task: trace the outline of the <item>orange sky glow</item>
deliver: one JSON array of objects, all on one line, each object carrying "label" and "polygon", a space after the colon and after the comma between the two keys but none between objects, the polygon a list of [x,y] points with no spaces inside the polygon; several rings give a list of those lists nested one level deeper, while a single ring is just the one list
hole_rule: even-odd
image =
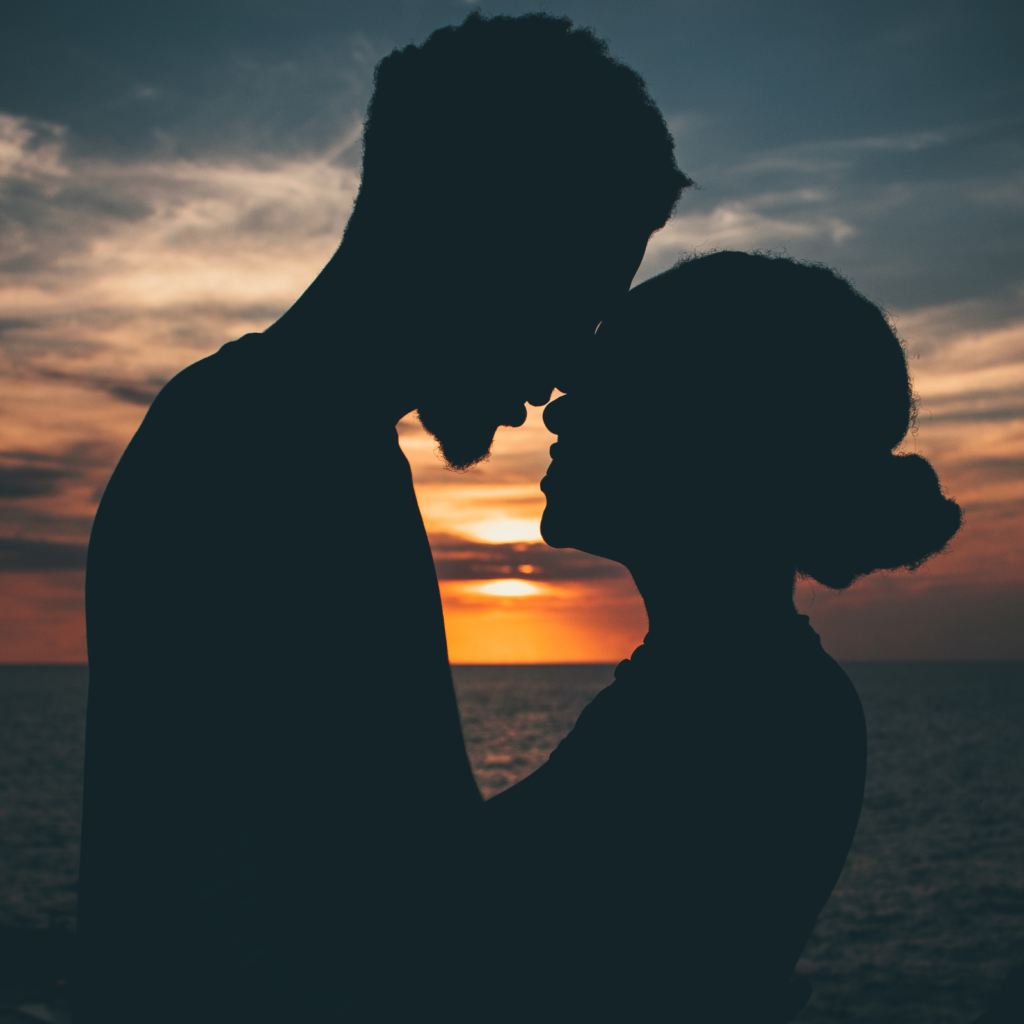
[{"label": "orange sky glow", "polygon": [[[73,187],[138,207],[134,215],[110,218],[99,203],[55,216],[47,234],[16,237],[5,244],[33,256],[50,247],[36,270],[0,273],[0,305],[8,325],[0,375],[0,662],[82,662],[85,658],[82,559],[89,526],[105,481],[163,380],[246,331],[263,329],[299,295],[336,247],[359,180],[349,157],[358,134],[315,157],[254,163],[177,160],[129,163],[65,156],[60,130],[0,114],[0,177],[35,187],[44,207]],[[918,428],[905,447],[931,458],[947,488],[967,509],[967,526],[948,551],[917,572],[875,576],[838,595],[801,581],[796,600],[837,658],[1024,658],[1024,483],[1024,416],[999,410],[1024,386],[1024,321],[992,329],[977,328],[968,303],[895,311],[921,399]],[[544,548],[537,529],[544,499],[538,488],[552,438],[534,409],[524,427],[500,430],[490,460],[463,474],[446,470],[414,415],[403,420],[399,430],[437,559],[451,658],[456,663],[614,662],[628,656],[646,632],[643,606],[627,574],[613,565]],[[826,217],[802,221],[765,217],[735,202],[696,216],[682,211],[652,241],[638,281],[671,265],[681,251],[694,248],[788,246],[793,256],[811,236],[836,247],[833,264],[842,269],[842,244],[856,227]]]}]

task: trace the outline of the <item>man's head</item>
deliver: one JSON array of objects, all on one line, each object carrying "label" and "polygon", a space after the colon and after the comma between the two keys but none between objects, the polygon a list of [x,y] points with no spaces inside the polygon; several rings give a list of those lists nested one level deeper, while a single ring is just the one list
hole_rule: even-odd
[{"label": "man's head", "polygon": [[420,416],[452,464],[468,465],[485,456],[497,425],[522,422],[525,400],[542,405],[561,376],[569,352],[587,339],[612,305],[626,293],[651,233],[663,225],[689,180],[676,166],[671,135],[638,74],[609,56],[606,44],[566,19],[541,14],[487,18],[473,13],[461,25],[437,30],[423,44],[394,51],[379,64],[365,128],[363,182],[345,241],[387,273],[392,294],[415,310],[407,351],[395,354],[417,366]]}]

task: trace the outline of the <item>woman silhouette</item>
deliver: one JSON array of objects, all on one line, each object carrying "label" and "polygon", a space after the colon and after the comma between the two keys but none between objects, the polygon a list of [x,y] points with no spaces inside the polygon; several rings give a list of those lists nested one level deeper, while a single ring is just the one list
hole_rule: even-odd
[{"label": "woman silhouette", "polygon": [[943,495],[929,463],[915,454],[894,454],[912,422],[913,400],[903,349],[881,311],[830,270],[779,257],[725,252],[690,260],[634,289],[617,318],[604,324],[574,389],[548,407],[544,420],[558,438],[542,488],[548,498],[541,531],[551,546],[578,548],[627,565],[648,609],[650,633],[541,769],[487,804],[495,844],[510,851],[508,920],[514,925],[519,956],[505,1003],[509,1017],[589,1021],[769,1024],[790,1020],[808,999],[809,987],[793,980],[794,967],[847,857],[862,802],[865,767],[865,725],[856,691],[792,602],[797,573],[837,590],[878,569],[914,568],[945,545],[961,525],[961,509]]}]

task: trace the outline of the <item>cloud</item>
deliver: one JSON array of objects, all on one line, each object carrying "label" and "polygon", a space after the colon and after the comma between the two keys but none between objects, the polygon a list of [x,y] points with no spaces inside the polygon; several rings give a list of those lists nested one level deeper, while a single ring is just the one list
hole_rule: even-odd
[{"label": "cloud", "polygon": [[691,169],[702,188],[685,193],[677,212],[664,229],[653,236],[637,280],[643,280],[668,268],[683,253],[708,249],[775,249],[833,264],[858,261],[858,254],[850,251],[850,242],[866,232],[880,216],[902,206],[913,206],[918,194],[903,181],[880,184],[874,175],[868,190],[854,184],[872,159],[888,156],[895,158],[945,144],[948,135],[934,130],[901,134],[809,141],[741,156],[733,163]]},{"label": "cloud", "polygon": [[[897,325],[900,334],[909,340],[911,350],[927,356],[926,361],[930,375],[934,378],[933,388],[948,387],[939,383],[942,379],[965,373],[978,374],[996,371],[1003,372],[1011,367],[1024,365],[1024,321],[1010,324],[995,330],[965,330],[958,320],[956,307],[940,307],[918,311],[898,318]],[[924,338],[924,344],[917,343],[920,331],[926,331],[932,336]],[[950,324],[953,330],[938,332],[946,324]]]},{"label": "cloud", "polygon": [[62,159],[65,129],[61,126],[0,113],[0,177],[22,181],[43,180],[67,176],[69,172]]},{"label": "cloud", "polygon": [[888,308],[907,347],[920,404],[916,430],[904,443],[932,460],[945,486],[973,513],[1019,515],[1024,486],[1018,460],[1024,455],[1024,322],[1021,318],[1022,281],[1017,256],[1021,234],[1009,228],[1019,220],[1019,122],[995,118],[948,127],[807,141],[739,156],[733,164],[691,168],[703,189],[685,194],[676,217],[652,239],[638,281],[668,268],[682,253],[718,248],[771,249],[836,267],[870,298]]},{"label": "cloud", "polygon": [[970,467],[990,478],[1003,479],[1024,480],[1024,453],[1019,456],[1011,457],[984,457],[975,459],[970,462]]},{"label": "cloud", "polygon": [[976,391],[957,395],[944,401],[934,399],[921,401],[918,412],[918,425],[924,420],[935,422],[947,421],[966,422],[1002,421],[1024,419],[1024,387],[1010,390]]},{"label": "cloud", "polygon": [[57,468],[40,466],[0,466],[0,499],[47,496],[55,494],[59,491],[62,483],[74,474]]},{"label": "cloud", "polygon": [[[302,159],[277,159],[257,154],[247,162],[173,159],[125,162],[69,156],[61,127],[0,114],[0,212],[4,226],[0,258],[0,297],[7,319],[3,343],[9,359],[21,367],[49,367],[90,388],[114,380],[108,390],[137,402],[151,379],[165,379],[195,358],[195,349],[210,351],[246,330],[265,327],[304,290],[337,245],[358,186],[358,169],[339,160],[359,138],[350,134],[322,152]],[[63,363],[74,353],[81,368],[72,374]]]},{"label": "cloud", "polygon": [[628,576],[627,570],[620,564],[570,549],[554,549],[542,543],[521,543],[493,544],[473,542],[457,535],[440,533],[429,537],[439,580],[479,580],[503,578],[515,578],[537,582],[620,578]]},{"label": "cloud", "polygon": [[889,307],[915,308],[975,300],[978,312],[992,323],[993,310],[1020,309],[1020,164],[1019,118],[984,116],[958,124],[926,125],[911,131],[804,139],[789,145],[755,150],[739,147],[730,138],[708,138],[694,150],[707,152],[708,163],[686,166],[702,187],[685,193],[676,216],[653,240],[639,280],[668,268],[681,251],[708,248],[769,248],[837,267],[871,298]]},{"label": "cloud", "polygon": [[[182,367],[247,331],[261,329],[301,293],[336,247],[358,185],[353,133],[306,155],[185,158],[171,154],[119,161],[73,153],[61,126],[4,114],[0,119],[0,209],[7,229],[0,247],[0,297],[6,316],[0,327],[0,401],[21,403],[25,441],[6,445],[35,455],[0,463],[0,529],[11,546],[10,564],[74,565],[91,509],[114,460],[162,383]],[[918,158],[945,151],[956,142],[939,131],[802,144],[752,155],[721,173],[702,175],[703,192],[686,196],[679,214],[653,239],[639,279],[672,264],[681,252],[704,248],[781,248],[856,272],[866,252],[877,262],[879,227],[939,207],[964,184],[950,180],[934,191],[916,181],[860,180],[868,161]],[[923,404],[919,435],[913,442],[935,460],[943,479],[978,506],[1001,507],[1012,500],[1023,445],[1014,432],[1022,414],[1024,349],[1014,294],[904,305],[898,325],[920,358],[913,363]],[[499,431],[492,460],[464,474],[452,474],[437,460],[434,443],[415,422],[403,421],[400,438],[412,464],[441,579],[599,580],[625,576],[616,564],[537,543],[543,497],[537,489],[552,438],[533,409],[526,427]],[[70,454],[69,437],[88,440],[99,455],[88,466]],[[1000,202],[1001,180],[974,182],[987,205]],[[31,440],[33,430],[47,433],[49,449]],[[888,253],[906,274],[907,260]]]},{"label": "cloud", "polygon": [[[1024,322],[996,330],[983,332],[974,331],[930,342],[919,360],[913,360],[911,366],[920,406],[919,415],[922,422],[947,420],[970,421],[1010,420],[1024,418]],[[903,333],[916,332],[915,318],[909,317],[898,325]],[[917,316],[917,323],[933,321],[934,314],[926,312]]]},{"label": "cloud", "polygon": [[105,444],[82,440],[75,443],[62,451],[48,452],[26,449],[14,449],[0,450],[0,460],[12,460],[31,464],[54,465],[70,469],[76,473],[83,468],[109,468],[116,459],[118,453]]},{"label": "cloud", "polygon": [[[856,228],[846,221],[821,209],[827,194],[810,190],[796,190],[785,195],[769,194],[719,203],[707,214],[679,214],[651,238],[644,263],[637,277],[638,282],[663,270],[685,253],[710,249],[736,249],[781,248],[794,241],[827,239],[837,246],[856,233]],[[770,215],[764,211],[781,207],[788,208],[789,215]]]},{"label": "cloud", "polygon": [[[15,493],[0,502],[0,533],[10,543],[81,547],[101,484],[162,381],[227,341],[272,322],[318,272],[339,239],[358,180],[358,128],[377,58],[454,18],[450,4],[325,4],[312,0],[248,6],[213,0],[186,12],[159,5],[81,5],[58,0],[59,16],[47,5],[22,5],[10,27],[5,82],[9,113],[0,117],[0,372],[5,481]],[[1020,573],[1004,550],[1019,521],[1019,461],[1024,450],[1016,341],[994,335],[1020,322],[1020,128],[997,117],[1014,110],[1012,34],[1005,19],[889,8],[876,18],[848,4],[833,18],[805,5],[711,4],[695,22],[689,6],[659,2],[641,13],[632,5],[597,5],[585,18],[647,77],[681,139],[682,163],[704,188],[687,192],[674,221],[654,239],[640,278],[671,266],[681,252],[707,247],[772,248],[837,266],[870,296],[900,313],[923,400],[918,435],[908,440],[935,461],[943,480],[969,503],[969,524],[1003,522],[957,563],[965,574]],[[500,430],[491,461],[462,475],[445,470],[419,426],[401,428],[441,568],[455,587],[505,569],[516,579],[580,579],[561,603],[579,613],[581,593],[629,583],[586,576],[620,568],[535,543],[549,436],[534,416],[522,430]],[[478,660],[494,659],[487,608],[464,620],[462,645]],[[572,657],[585,657],[623,614],[618,604],[598,627],[581,621]],[[542,659],[566,657],[567,620],[552,620],[534,621],[547,630]],[[525,621],[509,620],[503,652],[521,658]],[[951,110],[988,120],[948,126]],[[75,454],[73,442],[84,438],[95,447]],[[493,215],[498,238],[502,207],[497,196]]]},{"label": "cloud", "polygon": [[[42,542],[64,544],[83,544],[89,538],[97,497],[93,491],[93,500],[82,514],[60,513],[60,504],[47,497],[40,498],[6,499],[0,503],[0,532],[4,541]],[[49,511],[38,506],[48,501],[55,510]]]},{"label": "cloud", "polygon": [[0,572],[6,573],[19,572],[39,572],[62,571],[84,569],[86,562],[87,546],[83,544],[63,543],[15,538],[0,538]]},{"label": "cloud", "polygon": [[[61,560],[71,548],[82,545],[88,536],[96,500],[116,460],[117,452],[108,445],[94,442],[79,442],[52,452],[11,448],[0,451],[0,537],[7,544],[57,543],[56,552],[38,554],[46,567],[56,559],[57,567],[76,568],[75,564],[64,565]],[[32,549],[19,549],[21,555],[8,553],[0,569],[28,558]]]},{"label": "cloud", "polygon": [[246,158],[192,159],[153,156],[121,161],[75,153],[62,126],[0,113],[0,365],[0,400],[6,415],[2,444],[11,456],[0,458],[0,536],[6,536],[3,566],[9,571],[79,567],[79,545],[111,468],[161,386],[183,367],[247,332],[265,328],[302,292],[336,248],[358,187],[357,157],[358,130],[352,130],[318,152],[287,158],[255,153]]},{"label": "cloud", "polygon": [[32,379],[54,381],[88,389],[100,391],[118,400],[148,408],[167,381],[165,377],[149,375],[148,379],[115,378],[95,373],[79,373],[64,371],[51,366],[34,364],[31,360],[7,360],[5,376],[11,379]]},{"label": "cloud", "polygon": [[950,133],[937,131],[917,131],[917,132],[805,142],[764,152],[740,164],[735,170],[740,174],[786,171],[794,171],[813,174],[832,173],[852,167],[858,156],[878,152],[907,153],[942,145],[949,141]]},{"label": "cloud", "polygon": [[78,386],[100,390],[119,400],[148,408],[167,381],[158,377],[143,381],[127,379],[121,380],[87,374],[75,374],[47,368],[41,368],[35,371],[41,378],[71,383]]},{"label": "cloud", "polygon": [[473,540],[492,543],[509,542],[532,542],[540,540],[539,523],[545,500],[536,481],[526,484],[507,484],[473,481],[461,482],[455,474],[449,474],[449,480],[443,483],[416,483],[416,491],[425,525],[429,532],[451,532]]},{"label": "cloud", "polygon": [[[910,365],[919,402],[916,430],[906,441],[906,448],[919,451],[933,462],[945,487],[966,507],[969,524],[979,515],[1019,519],[1024,495],[1024,321],[989,330],[965,329],[975,303],[965,310],[954,303],[910,312],[898,318],[897,326],[908,339],[912,357]],[[1001,545],[1006,552],[1016,544],[1008,535],[999,541],[989,537],[976,543],[976,556],[982,558],[982,549]],[[965,564],[964,571],[971,575],[978,570]]]}]

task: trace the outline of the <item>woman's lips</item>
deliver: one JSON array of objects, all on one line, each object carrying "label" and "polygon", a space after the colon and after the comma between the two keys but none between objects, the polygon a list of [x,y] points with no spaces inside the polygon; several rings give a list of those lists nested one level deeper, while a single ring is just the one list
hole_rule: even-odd
[{"label": "woman's lips", "polygon": [[550,464],[545,475],[540,482],[540,488],[543,493],[548,494],[553,484],[557,488],[563,488],[567,483],[571,484],[573,477],[571,469],[567,471],[566,467]]}]

